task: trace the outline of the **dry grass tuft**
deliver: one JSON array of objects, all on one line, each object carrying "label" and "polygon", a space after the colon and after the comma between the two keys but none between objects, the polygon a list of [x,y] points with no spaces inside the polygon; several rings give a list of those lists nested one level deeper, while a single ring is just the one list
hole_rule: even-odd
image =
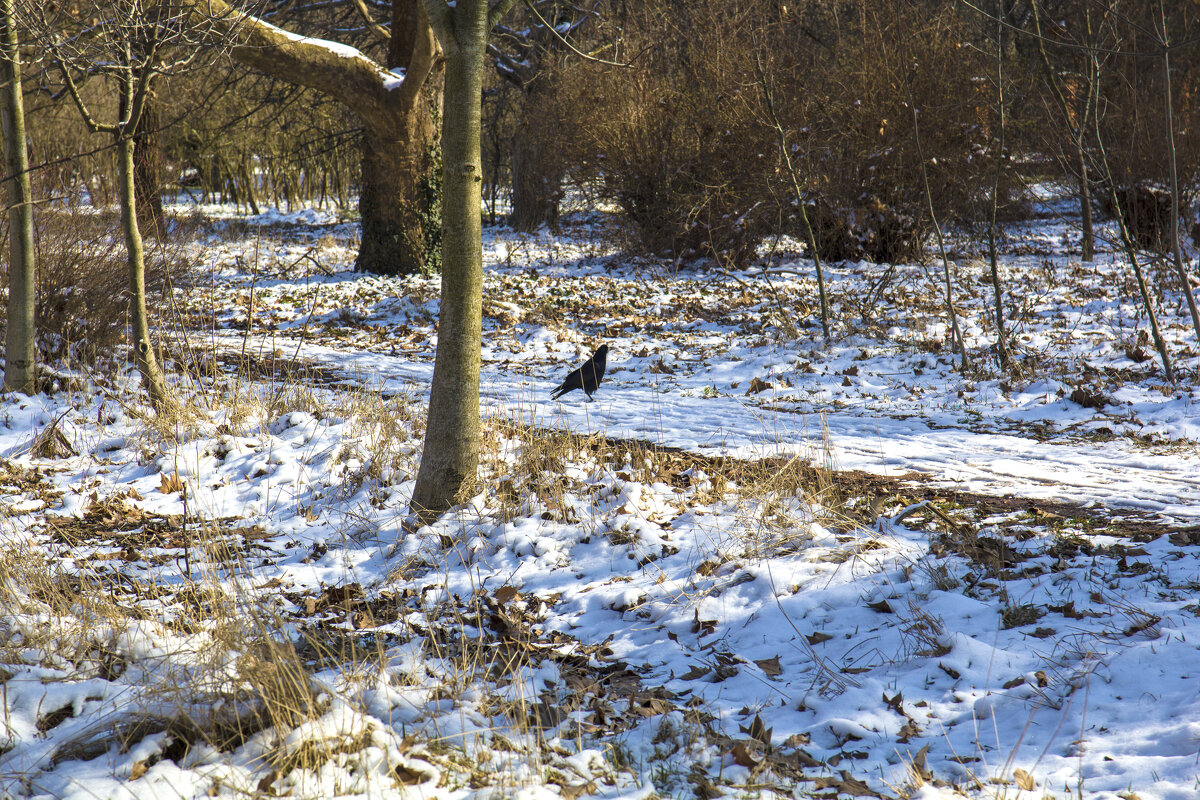
[{"label": "dry grass tuft", "polygon": [[[7,547],[0,560],[0,661],[8,675],[31,669],[53,672],[56,681],[102,680],[116,684],[122,703],[103,703],[88,715],[92,722],[73,731],[31,768],[39,769],[64,760],[95,758],[115,746],[122,751],[151,734],[165,734],[186,749],[201,743],[226,753],[246,743],[250,737],[265,729],[288,730],[323,713],[329,702],[284,634],[286,627],[270,605],[247,594],[235,602],[214,578],[243,569],[239,552],[209,540],[204,563],[196,562],[201,578],[175,585],[165,625],[151,618],[140,601],[161,601],[172,594],[166,586],[120,578],[93,562],[78,561],[82,568],[72,572],[30,541]],[[78,713],[70,708],[49,710],[39,720],[39,728],[45,733]],[[152,641],[151,656],[143,652]]]},{"label": "dry grass tuft", "polygon": [[405,395],[387,398],[376,391],[337,392],[334,407],[325,411],[349,420],[354,440],[344,451],[343,458],[354,460],[360,465],[347,480],[346,491],[351,495],[369,481],[380,487],[396,485],[415,477],[418,468],[425,421],[424,408],[413,396]]}]

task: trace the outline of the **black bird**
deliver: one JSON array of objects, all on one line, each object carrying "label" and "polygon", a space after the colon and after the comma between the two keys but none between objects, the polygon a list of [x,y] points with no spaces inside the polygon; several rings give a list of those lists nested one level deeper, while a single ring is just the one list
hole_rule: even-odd
[{"label": "black bird", "polygon": [[562,395],[575,389],[582,389],[588,397],[588,402],[592,401],[592,395],[596,390],[604,375],[608,350],[608,344],[603,344],[597,350],[581,367],[569,373],[563,381],[552,393],[552,399],[557,399]]}]

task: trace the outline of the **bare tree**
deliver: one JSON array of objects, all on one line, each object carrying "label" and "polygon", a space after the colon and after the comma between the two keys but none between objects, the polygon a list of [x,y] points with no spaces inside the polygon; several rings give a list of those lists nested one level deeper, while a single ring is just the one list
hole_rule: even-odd
[{"label": "bare tree", "polygon": [[1161,58],[1163,73],[1163,93],[1165,136],[1168,152],[1168,169],[1170,182],[1171,209],[1169,238],[1175,267],[1198,341],[1200,341],[1200,314],[1183,261],[1179,235],[1180,219],[1180,192],[1174,124],[1174,104],[1172,96],[1172,86],[1170,57],[1171,51],[1170,37],[1164,3],[1159,0],[1159,18],[1156,22],[1161,24],[1155,31],[1161,50]]},{"label": "bare tree", "polygon": [[32,395],[36,390],[37,362],[35,319],[35,298],[36,276],[33,239],[33,212],[25,131],[18,35],[16,30],[13,0],[0,0],[0,125],[5,159],[10,236],[9,247],[9,291],[6,329],[4,385],[6,389]]},{"label": "bare tree", "polygon": [[[593,17],[597,0],[584,3],[565,0],[537,0],[528,4],[528,17],[511,26],[499,25],[487,49],[493,57],[497,75],[521,92],[521,100],[515,132],[510,141],[511,175],[511,211],[508,223],[517,231],[533,231],[543,224],[557,224],[560,187],[564,171],[562,161],[551,152],[557,143],[553,131],[546,129],[546,110],[554,106],[556,99],[546,73],[546,62],[554,54],[571,46],[567,38]],[[538,135],[528,135],[533,126],[539,126]]]},{"label": "bare tree", "polygon": [[[143,3],[138,0],[109,0],[63,6],[25,1],[26,16],[60,73],[63,83],[90,131],[110,136],[117,155],[118,195],[121,228],[127,254],[131,343],[137,365],[155,413],[162,415],[177,407],[158,363],[151,336],[146,300],[144,242],[138,219],[135,182],[134,142],[154,80],[164,74],[181,71],[195,64],[198,50],[195,45],[208,31],[188,25],[188,8],[169,2]],[[116,118],[106,122],[94,113],[81,92],[81,84],[96,77],[116,91]]]},{"label": "bare tree", "polygon": [[443,172],[443,266],[437,349],[423,453],[412,500],[412,510],[423,521],[431,521],[457,501],[476,479],[480,447],[480,420],[479,407],[482,295],[481,191],[483,174],[480,149],[483,78],[489,32],[514,4],[516,0],[455,0],[423,0],[423,4],[446,57],[445,107],[442,140]]},{"label": "bare tree", "polygon": [[441,55],[419,0],[392,0],[390,32],[373,23],[372,31],[388,37],[387,64],[380,65],[355,48],[329,41],[298,36],[231,7],[223,0],[178,0],[196,9],[199,16],[232,41],[231,55],[240,62],[283,81],[312,88],[345,104],[363,123],[361,184],[359,203],[363,236],[356,264],[357,270],[383,274],[410,274],[435,269],[440,252],[436,187],[429,184],[436,179],[436,116],[440,103]]},{"label": "bare tree", "polygon": [[1094,260],[1095,244],[1091,189],[1091,181],[1086,154],[1086,142],[1089,113],[1093,106],[1091,94],[1095,87],[1090,81],[1084,81],[1087,91],[1079,93],[1079,101],[1074,109],[1063,89],[1058,72],[1050,60],[1045,44],[1046,40],[1042,29],[1040,7],[1042,0],[1035,0],[1031,5],[1036,43],[1044,73],[1044,79],[1054,98],[1070,137],[1071,158],[1078,181],[1078,195],[1081,217],[1081,259],[1088,262]]}]

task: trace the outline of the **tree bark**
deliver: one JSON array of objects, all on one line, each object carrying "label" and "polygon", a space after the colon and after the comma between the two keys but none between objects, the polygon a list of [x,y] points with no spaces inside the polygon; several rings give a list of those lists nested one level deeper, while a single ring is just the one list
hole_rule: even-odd
[{"label": "tree bark", "polygon": [[160,120],[157,98],[153,93],[148,96],[134,133],[134,175],[139,227],[144,235],[165,240],[167,232],[165,222],[161,189],[163,156],[159,132]]},{"label": "tree bark", "polygon": [[440,0],[423,0],[446,57],[446,83],[442,143],[443,165],[443,272],[437,348],[424,447],[410,508],[422,522],[430,522],[463,498],[476,481],[480,447],[479,389],[480,383],[482,291],[482,164],[480,150],[483,76],[488,31],[513,2],[503,0],[490,10],[486,0],[460,0],[452,7]]},{"label": "tree bark", "polygon": [[0,121],[6,170],[10,237],[9,266],[9,291],[6,328],[4,385],[6,389],[31,395],[36,392],[37,363],[35,317],[36,283],[33,236],[33,210],[25,134],[18,38],[13,17],[13,0],[0,0]]},{"label": "tree bark", "polygon": [[398,127],[383,129],[373,126],[364,128],[362,143],[362,178],[360,187],[361,243],[355,266],[358,271],[389,275],[436,272],[441,263],[440,182],[437,175],[434,114],[430,98],[422,97],[414,108],[398,122]]},{"label": "tree bark", "polygon": [[520,119],[511,142],[511,211],[508,224],[516,231],[534,232],[542,225],[557,226],[559,211],[559,197],[563,172],[556,159],[548,156],[545,150],[554,139],[553,133],[540,126],[536,135],[528,135],[534,111],[540,109],[549,101],[543,88],[545,81],[537,78],[524,90]]},{"label": "tree bark", "polygon": [[[193,8],[215,32],[233,37],[232,55],[238,61],[281,80],[311,88],[338,100],[360,118],[364,131],[359,209],[362,222],[362,239],[356,269],[385,274],[409,274],[436,269],[436,259],[429,259],[430,246],[436,254],[439,233],[436,182],[436,113],[442,61],[419,0],[393,0],[393,22],[387,69],[351,48],[299,37],[232,8],[222,0],[190,0]],[[420,169],[419,176],[397,176],[396,169]],[[403,67],[404,81],[388,69]]]}]

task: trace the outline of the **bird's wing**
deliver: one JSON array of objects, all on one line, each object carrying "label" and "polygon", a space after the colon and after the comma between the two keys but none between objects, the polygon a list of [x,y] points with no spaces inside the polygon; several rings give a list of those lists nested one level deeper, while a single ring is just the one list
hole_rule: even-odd
[{"label": "bird's wing", "polygon": [[556,399],[563,394],[582,386],[582,372],[580,368],[567,375],[563,381],[552,393],[552,399]]}]

